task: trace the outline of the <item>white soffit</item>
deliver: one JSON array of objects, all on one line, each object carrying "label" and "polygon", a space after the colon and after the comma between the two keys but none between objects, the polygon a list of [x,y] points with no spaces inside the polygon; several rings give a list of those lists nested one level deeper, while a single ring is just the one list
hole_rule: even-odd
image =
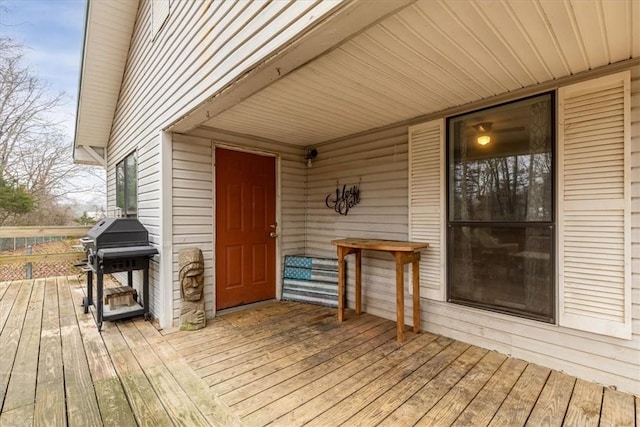
[{"label": "white soffit", "polygon": [[75,133],[74,156],[77,162],[98,164],[83,154],[85,150],[77,148],[80,146],[96,147],[107,147],[112,122],[120,90],[121,83],[127,58],[138,6],[138,0],[89,0],[86,25],[83,55]]},{"label": "white soffit", "polygon": [[445,1],[419,0],[332,51],[274,83],[253,96],[204,123],[211,127],[306,146],[406,120],[592,69],[634,57],[640,57],[640,2],[632,0],[614,1],[563,1],[553,0],[505,2],[501,1]]}]

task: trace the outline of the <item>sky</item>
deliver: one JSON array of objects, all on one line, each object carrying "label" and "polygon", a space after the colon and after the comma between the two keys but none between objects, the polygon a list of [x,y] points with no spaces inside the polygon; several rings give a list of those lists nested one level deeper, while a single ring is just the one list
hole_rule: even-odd
[{"label": "sky", "polygon": [[[73,142],[82,50],[86,0],[0,0],[0,36],[11,38],[25,47],[24,60],[38,79],[47,84],[49,89],[54,96],[61,92],[65,93],[63,105],[53,113],[53,120],[60,123],[68,136],[69,144]],[[93,205],[100,204],[104,205],[104,196],[96,194],[85,194],[75,201],[81,204],[86,204],[88,209]]]},{"label": "sky", "polygon": [[25,46],[25,62],[31,66],[34,74],[42,81],[46,82],[54,94],[65,92],[65,101],[62,109],[57,112],[57,118],[64,121],[64,127],[72,137],[75,125],[75,116],[81,56],[85,8],[85,0],[0,0],[0,35],[11,38]]}]

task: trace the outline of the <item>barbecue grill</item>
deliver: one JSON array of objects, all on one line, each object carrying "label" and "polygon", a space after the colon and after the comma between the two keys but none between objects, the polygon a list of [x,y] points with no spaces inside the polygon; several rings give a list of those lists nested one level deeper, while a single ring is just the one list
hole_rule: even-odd
[{"label": "barbecue grill", "polygon": [[[97,312],[96,322],[99,330],[101,330],[103,320],[116,320],[140,315],[144,315],[145,319],[149,319],[149,259],[158,253],[157,249],[149,244],[147,230],[137,219],[123,218],[105,218],[88,231],[88,235],[80,240],[85,250],[86,256],[87,286],[87,295],[83,300],[84,310],[87,314],[90,305],[95,305]],[[118,288],[120,293],[134,296],[135,292],[133,288],[133,274],[135,270],[143,270],[143,295],[141,303],[137,303],[123,307],[104,306],[104,293],[103,274],[122,272],[128,272],[128,287]],[[97,275],[95,304],[93,300],[93,273]]]}]

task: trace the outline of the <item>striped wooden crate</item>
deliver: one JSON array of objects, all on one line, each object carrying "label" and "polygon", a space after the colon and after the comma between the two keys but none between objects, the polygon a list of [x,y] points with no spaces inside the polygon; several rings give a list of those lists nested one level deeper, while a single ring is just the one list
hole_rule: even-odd
[{"label": "striped wooden crate", "polygon": [[282,299],[334,307],[338,307],[338,259],[324,258],[302,256],[285,256]]}]

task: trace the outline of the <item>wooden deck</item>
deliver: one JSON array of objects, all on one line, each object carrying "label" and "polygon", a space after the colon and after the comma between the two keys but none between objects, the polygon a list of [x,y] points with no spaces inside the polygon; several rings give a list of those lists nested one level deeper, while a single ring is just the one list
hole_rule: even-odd
[{"label": "wooden deck", "polygon": [[640,426],[640,400],[633,396],[602,387],[548,369],[450,339],[425,333],[407,333],[406,343],[398,344],[395,338],[395,323],[366,314],[337,324],[335,309],[285,302],[271,302],[218,316],[204,330],[193,332],[159,331],[143,320],[104,323],[102,335],[96,329],[92,314],[84,314],[80,302],[85,290],[76,277],[0,283],[0,425],[107,426],[231,425],[394,426],[424,425],[495,426],[513,425]]},{"label": "wooden deck", "polygon": [[346,322],[337,324],[335,309],[284,302],[272,302],[246,310],[225,314],[210,322],[206,329],[195,333],[166,332],[165,337],[230,409],[247,425],[374,426],[485,426],[553,425],[590,426],[640,426],[640,400],[636,397],[580,380],[562,373],[447,338],[426,333],[408,333],[405,344],[397,344],[395,323],[370,315],[355,316],[352,312]]},{"label": "wooden deck", "polygon": [[58,426],[173,426],[242,425],[214,395],[203,382],[151,324],[142,320],[104,323],[102,334],[97,331],[92,313],[84,314],[81,301],[86,289],[75,276],[0,283],[0,426],[26,426],[35,425]]}]

